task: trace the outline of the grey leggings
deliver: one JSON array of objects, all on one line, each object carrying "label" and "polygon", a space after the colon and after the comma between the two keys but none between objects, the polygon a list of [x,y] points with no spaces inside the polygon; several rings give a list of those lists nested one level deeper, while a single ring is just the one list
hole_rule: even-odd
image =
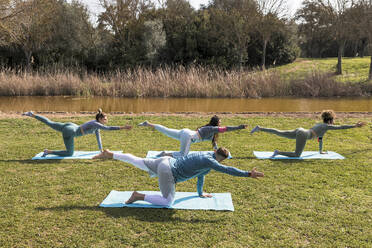
[{"label": "grey leggings", "polygon": [[69,156],[73,155],[74,151],[74,137],[82,135],[81,134],[79,126],[73,123],[66,123],[54,122],[43,116],[38,115],[34,115],[35,119],[36,119],[44,123],[53,129],[62,133],[63,138],[66,149],[67,150],[59,151],[54,151],[50,153],[53,154],[61,156]]},{"label": "grey leggings", "polygon": [[296,139],[296,147],[295,152],[285,152],[279,151],[278,154],[281,155],[291,157],[300,157],[303,151],[306,144],[307,139],[311,139],[312,138],[312,134],[310,130],[307,130],[302,128],[298,128],[294,130],[288,130],[284,131],[270,128],[262,128],[262,127],[258,130],[262,131],[278,135],[278,136],[291,139]]},{"label": "grey leggings", "polygon": [[148,202],[156,205],[169,206],[173,203],[175,195],[175,183],[173,175],[170,166],[169,161],[169,157],[164,157],[156,159],[145,159],[137,157],[131,154],[114,154],[113,157],[114,159],[129,163],[142,170],[149,172],[149,174],[154,176],[158,176],[158,181],[160,190],[162,195],[152,195],[146,194],[144,200]]},{"label": "grey leggings", "polygon": [[179,152],[175,152],[171,155],[175,158],[184,156],[188,154],[190,149],[190,145],[193,143],[200,141],[197,135],[197,131],[193,131],[189,129],[182,129],[180,130],[168,128],[164,126],[158,124],[154,124],[155,129],[160,132],[168,136],[169,137],[180,141],[180,150]]}]

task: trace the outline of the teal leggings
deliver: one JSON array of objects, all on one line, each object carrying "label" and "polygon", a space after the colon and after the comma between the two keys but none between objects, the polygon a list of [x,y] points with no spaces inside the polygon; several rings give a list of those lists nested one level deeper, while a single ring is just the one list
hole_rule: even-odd
[{"label": "teal leggings", "polygon": [[306,144],[307,139],[311,139],[312,138],[312,134],[310,130],[307,130],[302,128],[298,128],[294,130],[285,131],[269,128],[260,128],[260,131],[262,131],[278,135],[278,136],[291,139],[296,139],[296,148],[295,152],[283,152],[279,151],[278,154],[281,155],[291,157],[300,157],[303,151]]},{"label": "teal leggings", "polygon": [[54,122],[45,117],[38,115],[34,115],[35,118],[40,121],[44,123],[53,129],[62,133],[63,138],[66,149],[67,150],[55,151],[54,151],[49,154],[53,154],[61,156],[72,156],[74,152],[74,137],[81,136],[81,132],[79,126],[73,123],[66,123]]}]

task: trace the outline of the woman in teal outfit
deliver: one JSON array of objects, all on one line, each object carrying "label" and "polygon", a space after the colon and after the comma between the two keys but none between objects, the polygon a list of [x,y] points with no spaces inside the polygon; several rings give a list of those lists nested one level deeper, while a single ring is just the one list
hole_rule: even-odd
[{"label": "woman in teal outfit", "polygon": [[131,129],[131,126],[128,125],[124,126],[108,126],[104,125],[108,122],[107,115],[99,109],[95,119],[87,122],[79,126],[73,123],[69,122],[68,123],[54,122],[45,117],[40,115],[36,115],[31,111],[22,114],[26,116],[33,117],[47,125],[53,129],[62,133],[63,138],[66,150],[62,150],[58,151],[53,150],[45,149],[42,156],[44,157],[49,154],[52,154],[60,156],[72,156],[74,152],[74,138],[88,134],[96,133],[96,135],[98,146],[100,151],[103,151],[101,139],[100,134],[100,129],[105,130],[110,130]]}]

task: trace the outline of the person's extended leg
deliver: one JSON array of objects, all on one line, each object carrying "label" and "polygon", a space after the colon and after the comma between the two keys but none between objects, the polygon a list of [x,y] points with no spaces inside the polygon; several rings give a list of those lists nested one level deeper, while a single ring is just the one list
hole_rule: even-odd
[{"label": "person's extended leg", "polygon": [[125,162],[129,163],[142,170],[149,172],[150,170],[159,177],[159,187],[162,195],[145,195],[138,192],[134,191],[131,196],[126,202],[126,204],[129,204],[139,200],[144,200],[150,203],[157,205],[168,206],[172,204],[175,196],[175,184],[172,172],[170,166],[169,162],[169,158],[147,159],[140,158],[135,156],[131,154],[121,154],[113,153],[108,150],[104,150],[101,154],[95,156],[93,159],[104,158],[113,158]]},{"label": "person's extended leg", "polygon": [[178,140],[180,140],[181,132],[183,130],[180,130],[168,128],[159,124],[153,124],[154,128],[158,131],[162,133],[171,138]]},{"label": "person's extended leg", "polygon": [[186,129],[182,129],[180,135],[180,151],[178,152],[173,152],[172,155],[175,158],[185,156],[189,153],[191,142],[192,135],[194,134],[194,131],[193,131]]},{"label": "person's extended leg", "polygon": [[45,150],[44,153],[45,155],[50,154],[52,154],[62,156],[72,156],[74,152],[74,137],[76,136],[79,129],[79,128],[80,127],[73,123],[65,123],[61,131],[63,135],[64,145],[65,143],[66,150],[55,151],[53,150]]},{"label": "person's extended leg", "polygon": [[64,137],[64,143],[66,148],[67,149],[63,151],[63,150],[58,151],[52,150],[47,150],[47,154],[52,154],[60,156],[72,156],[74,152],[74,136],[69,136],[71,137]]},{"label": "person's extended leg", "polygon": [[113,154],[112,158],[118,160],[128,163],[129,163],[140,169],[148,172],[149,170],[145,163],[143,158],[140,158],[128,153],[124,154],[114,153],[116,154]]},{"label": "person's extended leg", "polygon": [[168,128],[162,125],[158,124],[154,124],[147,121],[145,121],[137,125],[142,126],[148,126],[153,128],[171,138],[175,139],[180,140],[180,134],[182,130],[180,130]]},{"label": "person's extended leg", "polygon": [[144,159],[133,155],[128,153],[122,154],[124,153],[114,153],[106,149],[101,153],[93,157],[93,159],[98,159],[111,158],[125,162],[131,164],[140,169],[148,172],[149,170],[144,161],[147,160],[151,161],[154,160],[155,162],[155,159]]},{"label": "person's extended leg", "polygon": [[279,136],[282,137],[290,139],[296,139],[297,128],[296,130],[280,130],[271,128],[267,128],[259,127],[259,131],[262,131],[274,134]]},{"label": "person's extended leg", "polygon": [[306,144],[307,138],[307,133],[302,130],[298,130],[297,132],[296,143],[296,148],[295,152],[286,152],[278,151],[277,154],[280,155],[291,157],[300,157],[303,151]]},{"label": "person's extended leg", "polygon": [[172,172],[170,167],[168,158],[163,158],[159,159],[151,160],[151,165],[155,170],[157,167],[157,171],[160,191],[161,191],[162,195],[153,194],[142,194],[138,192],[134,191],[131,196],[126,202],[126,204],[130,204],[134,202],[139,200],[143,200],[155,205],[169,206],[173,203],[175,195],[175,184]]},{"label": "person's extended leg", "polygon": [[162,194],[163,195],[148,195],[150,194],[145,195],[144,200],[155,205],[169,206],[173,203],[175,195],[175,184],[173,175],[170,167],[169,160],[168,158],[163,158],[165,159],[160,160],[158,166],[158,177],[159,187]]},{"label": "person's extended leg", "polygon": [[42,122],[47,125],[53,129],[57,131],[62,132],[63,129],[65,125],[65,123],[56,122],[52,121],[45,117],[40,115],[33,115],[34,118]]}]

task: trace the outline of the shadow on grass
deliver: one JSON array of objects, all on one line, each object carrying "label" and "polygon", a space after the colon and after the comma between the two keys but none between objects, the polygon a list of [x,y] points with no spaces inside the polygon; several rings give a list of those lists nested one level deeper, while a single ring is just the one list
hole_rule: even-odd
[{"label": "shadow on grass", "polygon": [[371,152],[372,150],[372,148],[369,148],[365,149],[360,149],[354,150],[350,150],[343,154],[347,156],[348,155],[359,154],[363,154],[369,152]]},{"label": "shadow on grass", "polygon": [[244,156],[238,157],[240,156],[235,156],[231,158],[234,159],[256,159],[256,157],[254,156]]},{"label": "shadow on grass", "polygon": [[[137,208],[131,208],[127,207],[119,208],[104,208],[96,206],[75,206],[71,205],[69,206],[59,206],[47,208],[43,207],[34,208],[38,211],[61,211],[59,212],[78,210],[99,211],[103,212],[108,216],[116,218],[124,218],[132,216],[139,220],[146,222],[174,222],[201,223],[219,223],[221,220],[221,218],[215,219],[198,219],[192,218],[191,220],[173,216],[178,210],[173,209],[169,209]],[[190,210],[180,210],[183,211],[192,211]]]},{"label": "shadow on grass", "polygon": [[[76,163],[76,160],[51,160],[53,159],[37,160],[26,159],[24,160],[0,160],[0,163],[4,162],[5,163],[15,163],[32,164],[46,164],[59,163],[63,162],[65,163],[72,162]],[[79,164],[91,164],[94,162],[90,161],[78,160]]]}]

